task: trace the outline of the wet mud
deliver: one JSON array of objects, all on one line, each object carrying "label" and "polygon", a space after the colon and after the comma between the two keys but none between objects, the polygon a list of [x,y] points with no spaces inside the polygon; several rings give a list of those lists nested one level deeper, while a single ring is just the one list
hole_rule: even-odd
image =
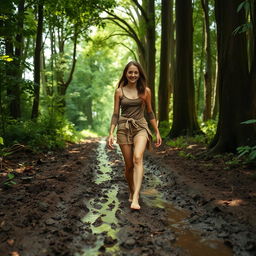
[{"label": "wet mud", "polygon": [[197,191],[192,188],[168,166],[161,159],[156,157],[151,153],[145,154],[145,174],[140,198],[141,210],[137,211],[131,210],[128,200],[128,188],[124,176],[124,167],[121,154],[118,149],[112,151],[105,148],[105,141],[89,140],[77,145],[72,145],[64,152],[46,154],[35,158],[30,164],[30,168],[24,169],[16,178],[16,184],[10,188],[2,186],[0,201],[1,206],[0,215],[0,255],[26,256],[57,255],[73,255],[77,256],[112,255],[159,255],[224,256],[235,255],[249,256],[256,255],[256,246],[255,242],[256,232],[254,227],[245,222],[240,221],[230,213],[224,211],[214,203],[214,199],[206,199]]}]

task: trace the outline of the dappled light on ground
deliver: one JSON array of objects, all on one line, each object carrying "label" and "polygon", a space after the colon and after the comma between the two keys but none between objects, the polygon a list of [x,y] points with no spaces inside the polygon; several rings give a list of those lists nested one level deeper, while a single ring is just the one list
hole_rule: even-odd
[{"label": "dappled light on ground", "polygon": [[217,200],[217,204],[222,205],[233,206],[231,207],[242,206],[246,204],[246,202],[244,200],[240,199],[231,199],[229,200]]}]

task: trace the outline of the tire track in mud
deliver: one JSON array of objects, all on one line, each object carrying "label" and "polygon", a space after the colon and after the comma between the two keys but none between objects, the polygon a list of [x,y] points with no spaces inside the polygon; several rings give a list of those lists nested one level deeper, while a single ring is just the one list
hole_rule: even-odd
[{"label": "tire track in mud", "polygon": [[97,196],[90,200],[87,205],[89,212],[82,221],[88,223],[96,239],[92,246],[86,248],[83,255],[125,255],[129,256],[144,255],[185,255],[198,256],[202,255],[213,256],[243,255],[247,256],[254,255],[253,231],[248,227],[238,223],[229,216],[228,221],[218,207],[212,206],[210,202],[205,202],[203,198],[194,191],[190,191],[166,166],[162,166],[158,159],[152,159],[152,154],[146,154],[145,161],[145,172],[140,201],[142,209],[138,211],[131,211],[128,199],[128,188],[123,175],[124,167],[122,157],[119,150],[110,151],[105,148],[105,142],[101,141],[97,151],[98,161],[94,167],[96,171],[94,182],[100,188],[97,192]]}]

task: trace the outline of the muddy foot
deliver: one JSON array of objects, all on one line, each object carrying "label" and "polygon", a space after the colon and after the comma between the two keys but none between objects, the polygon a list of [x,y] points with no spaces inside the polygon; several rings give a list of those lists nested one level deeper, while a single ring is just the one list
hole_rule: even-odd
[{"label": "muddy foot", "polygon": [[138,200],[134,199],[133,200],[131,204],[130,208],[134,210],[140,210],[141,208],[138,202]]}]

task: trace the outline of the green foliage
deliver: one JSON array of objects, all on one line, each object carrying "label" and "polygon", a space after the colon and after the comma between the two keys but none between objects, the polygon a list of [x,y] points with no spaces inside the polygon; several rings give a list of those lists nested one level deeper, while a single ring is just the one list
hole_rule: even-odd
[{"label": "green foliage", "polygon": [[[237,148],[238,156],[238,158],[244,158],[247,163],[253,162],[256,161],[256,145],[251,146],[247,145],[243,146],[241,146]],[[256,124],[256,119],[251,119],[240,123],[243,124],[249,125]]]},{"label": "green foliage", "polygon": [[52,116],[41,116],[37,121],[37,122],[29,120],[25,121],[19,121],[13,120],[7,125],[5,137],[5,141],[7,145],[12,145],[17,143],[22,144],[29,146],[34,150],[45,150],[61,148],[65,146],[66,141],[75,142],[78,138],[78,134],[75,130],[73,125],[62,117],[57,115]]},{"label": "green foliage", "polygon": [[[241,164],[241,160],[236,157],[234,157],[230,160],[225,162],[225,164],[229,166],[230,167],[232,166],[233,167]],[[228,169],[229,169],[229,168],[225,168]]]},{"label": "green foliage", "polygon": [[181,136],[179,137],[178,137],[174,139],[168,141],[167,144],[167,145],[177,148],[185,148],[189,145],[188,142],[188,137]]},{"label": "green foliage", "polygon": [[209,120],[206,122],[201,123],[201,128],[204,133],[203,135],[197,135],[189,137],[190,136],[181,136],[175,139],[169,140],[167,143],[167,145],[174,147],[181,148],[186,148],[188,145],[193,144],[207,144],[213,137],[215,135],[217,123],[215,120]]},{"label": "green foliage", "polygon": [[209,120],[205,122],[202,122],[200,125],[201,129],[205,135],[205,143],[209,143],[213,138],[216,132],[217,126],[217,121],[215,120]]},{"label": "green foliage", "polygon": [[256,124],[256,119],[252,119],[250,120],[246,120],[248,121],[241,122],[241,124]]},{"label": "green foliage", "polygon": [[164,138],[168,135],[168,134],[170,131],[170,123],[168,121],[164,121],[160,123],[159,128],[160,133],[163,139]]},{"label": "green foliage", "polygon": [[16,177],[15,176],[13,173],[8,173],[7,178],[7,179],[3,184],[7,186],[9,186],[17,184],[15,181],[12,180]]},{"label": "green foliage", "polygon": [[195,159],[195,156],[190,153],[186,153],[185,151],[181,151],[177,154],[181,157],[182,157],[190,159]]},{"label": "green foliage", "polygon": [[238,158],[245,157],[245,161],[247,162],[251,162],[256,161],[256,146],[242,146],[237,148],[237,151],[239,155],[238,154]]},{"label": "green foliage", "polygon": [[88,138],[95,138],[99,136],[96,132],[89,130],[82,130],[80,133],[82,137],[86,138],[90,137]]},{"label": "green foliage", "polygon": [[106,136],[108,133],[110,123],[110,119],[113,111],[113,104],[114,92],[118,80],[123,68],[126,63],[123,59],[127,51],[124,51],[122,47],[115,46],[114,49],[115,42],[111,40],[105,41],[106,31],[101,30],[93,36],[93,41],[84,45],[83,51],[78,56],[76,70],[74,74],[74,78],[67,91],[67,98],[66,115],[69,121],[71,121],[79,131],[88,130],[93,132],[99,135]]}]

